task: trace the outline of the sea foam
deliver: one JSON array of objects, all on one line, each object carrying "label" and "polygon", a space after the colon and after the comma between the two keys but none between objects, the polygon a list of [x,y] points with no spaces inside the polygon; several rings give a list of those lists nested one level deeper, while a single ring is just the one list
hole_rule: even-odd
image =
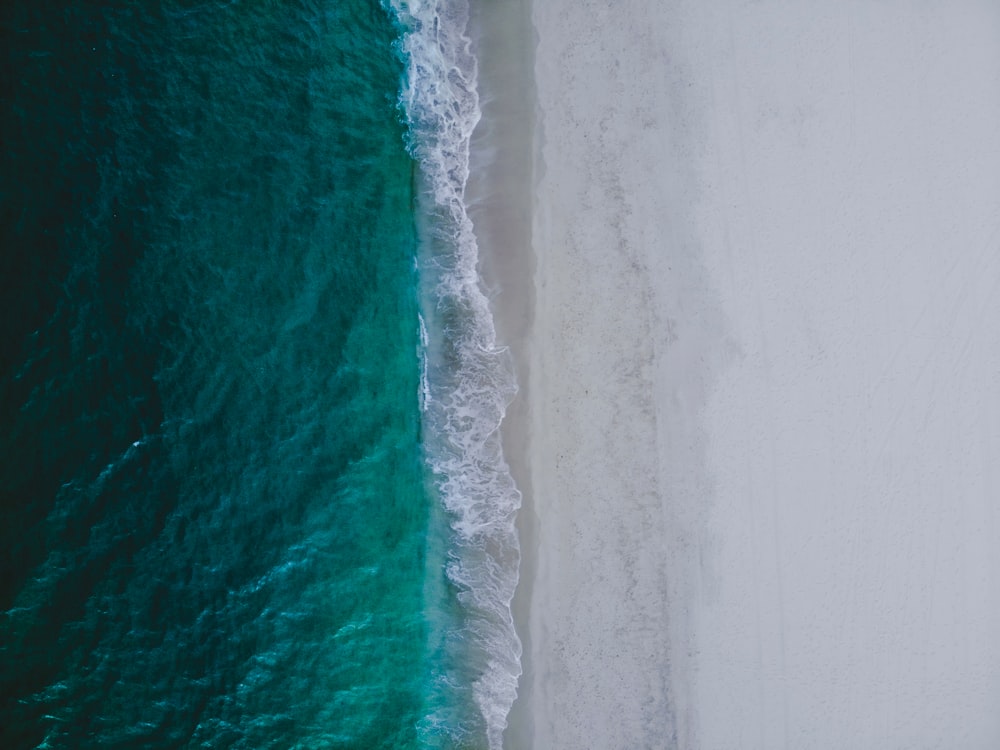
[{"label": "sea foam", "polygon": [[454,632],[445,635],[447,666],[437,686],[461,701],[464,681],[472,679],[471,697],[478,715],[471,726],[450,726],[444,715],[427,715],[425,725],[463,742],[483,733],[490,748],[499,748],[520,673],[521,644],[514,628],[510,605],[517,579],[520,554],[514,519],[522,501],[502,454],[499,425],[517,388],[509,352],[497,344],[494,323],[478,272],[479,248],[465,202],[471,135],[481,115],[477,85],[477,62],[466,32],[469,14],[468,0],[432,0],[425,2],[395,0],[392,7],[404,29],[402,48],[408,70],[399,101],[409,126],[409,147],[420,165],[423,181],[424,247],[420,269],[425,288],[425,314],[421,321],[426,360],[422,399],[426,453],[435,488],[450,521],[446,569],[448,581],[462,610]]}]

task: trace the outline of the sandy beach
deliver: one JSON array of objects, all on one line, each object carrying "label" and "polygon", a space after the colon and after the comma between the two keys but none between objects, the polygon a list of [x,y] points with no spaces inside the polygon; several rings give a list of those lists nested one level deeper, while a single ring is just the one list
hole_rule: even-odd
[{"label": "sandy beach", "polygon": [[[517,129],[517,106],[484,100],[484,119],[507,110],[513,153],[530,154],[505,173],[532,201],[508,200],[513,216],[530,219],[530,238],[478,216],[500,334],[515,354],[521,390],[503,425],[508,457],[523,493],[521,584],[514,604],[525,669],[504,742],[511,750],[564,748],[837,749],[1000,748],[1000,246],[1000,8],[990,2],[832,3],[645,1],[623,5],[547,0],[529,8],[537,44],[517,52],[532,65],[518,101],[537,98],[531,134]],[[495,47],[482,61],[485,82],[504,53]]]}]

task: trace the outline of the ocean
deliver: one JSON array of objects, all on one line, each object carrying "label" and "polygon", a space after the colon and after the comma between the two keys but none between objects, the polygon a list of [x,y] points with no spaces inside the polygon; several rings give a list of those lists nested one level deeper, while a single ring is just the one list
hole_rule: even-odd
[{"label": "ocean", "polygon": [[498,748],[520,672],[520,647],[510,612],[519,556],[514,520],[520,500],[500,449],[498,424],[517,389],[509,356],[498,343],[477,268],[479,247],[464,204],[471,134],[480,118],[476,60],[465,32],[469,8],[462,1],[381,3],[375,0],[92,2],[13,0],[1,9],[2,65],[0,276],[4,309],[0,350],[2,547],[0,657],[0,746],[7,748]]}]

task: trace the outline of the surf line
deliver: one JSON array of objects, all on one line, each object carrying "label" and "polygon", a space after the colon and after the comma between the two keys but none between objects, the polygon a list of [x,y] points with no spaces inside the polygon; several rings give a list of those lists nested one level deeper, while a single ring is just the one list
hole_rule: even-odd
[{"label": "surf line", "polygon": [[[511,604],[518,577],[520,553],[515,521],[522,500],[503,455],[499,426],[518,389],[509,350],[498,345],[493,317],[478,273],[479,247],[465,201],[472,133],[481,117],[477,85],[478,65],[468,33],[469,0],[392,1],[391,8],[402,27],[401,50],[406,68],[399,104],[408,125],[408,146],[420,168],[420,274],[424,300],[421,320],[424,362],[421,395],[425,452],[434,491],[449,521],[445,574],[462,616],[451,632],[443,634],[445,668],[436,681],[442,704],[460,702],[464,687],[471,682],[473,717],[449,728],[457,736],[484,734],[491,749],[499,750],[521,671],[521,644],[514,627]],[[440,708],[424,719],[426,727],[449,727],[448,715],[461,716]]]}]

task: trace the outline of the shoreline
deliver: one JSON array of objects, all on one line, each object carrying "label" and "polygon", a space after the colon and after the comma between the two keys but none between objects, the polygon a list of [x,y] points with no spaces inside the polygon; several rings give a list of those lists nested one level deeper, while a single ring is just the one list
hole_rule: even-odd
[{"label": "shoreline", "polygon": [[492,4],[471,1],[469,31],[479,68],[479,89],[482,117],[472,135],[470,146],[470,173],[466,193],[469,213],[480,248],[479,270],[496,326],[498,343],[509,349],[517,379],[518,393],[508,407],[500,427],[504,456],[523,501],[516,520],[520,546],[519,579],[511,606],[516,631],[522,643],[521,675],[516,699],[504,735],[504,747],[530,748],[530,702],[525,687],[531,638],[528,622],[528,608],[537,552],[537,529],[528,459],[529,339],[534,320],[535,291],[534,286],[535,258],[531,241],[532,185],[534,169],[535,105],[533,68],[534,32],[530,15],[531,0]]},{"label": "shoreline", "polygon": [[[559,76],[573,72],[566,62],[552,71],[556,50],[540,62],[533,52],[542,34],[558,44],[575,40],[555,14],[540,19],[537,4],[523,0],[516,11],[473,6],[470,29],[479,63],[483,118],[473,135],[468,201],[481,251],[480,273],[489,296],[500,343],[511,349],[520,388],[501,425],[505,456],[523,498],[517,522],[521,546],[520,576],[511,609],[523,647],[521,680],[504,735],[505,748],[656,745],[667,735],[676,738],[686,731],[685,691],[676,689],[673,666],[683,666],[688,651],[685,621],[672,622],[666,602],[690,597],[685,580],[693,576],[685,536],[694,535],[705,519],[679,504],[661,503],[661,487],[674,487],[686,498],[698,463],[664,480],[657,450],[663,443],[700,445],[696,427],[688,422],[665,435],[649,369],[664,364],[673,371],[665,381],[675,395],[693,401],[703,398],[709,372],[686,373],[683,361],[718,358],[698,336],[721,328],[686,228],[691,178],[682,162],[691,139],[678,138],[667,154],[670,170],[685,174],[659,186],[678,200],[677,209],[660,214],[657,225],[686,249],[670,263],[686,275],[668,285],[677,297],[661,305],[648,281],[666,270],[644,245],[649,228],[632,222],[633,209],[652,214],[660,209],[612,190],[611,213],[599,211],[586,192],[595,180],[605,192],[619,162],[607,158],[596,175],[587,169],[599,116],[571,124],[576,137],[548,145],[544,136],[546,110],[537,94],[537,85],[559,86]],[[587,353],[587,328],[576,321],[587,315],[605,347],[624,334],[626,339],[600,367],[572,361]],[[622,638],[622,621],[638,623],[644,631],[662,630],[649,677],[649,651],[637,637]],[[576,222],[591,228],[598,241],[568,242],[551,219],[554,211],[567,226]],[[616,528],[606,522],[619,515],[618,494],[623,486],[639,500]],[[693,327],[678,321],[683,304],[700,304],[702,323]],[[600,252],[609,226],[627,261]],[[664,164],[652,162],[632,176],[641,188]],[[601,678],[610,675],[626,687],[612,693],[603,689]],[[578,423],[599,411],[604,426],[596,430]],[[605,315],[622,289],[629,290],[623,308]],[[581,76],[572,91],[584,99],[591,86]],[[671,111],[663,81],[655,106]],[[606,558],[616,569],[609,577],[596,570]],[[575,254],[582,249],[584,273],[572,270]],[[547,114],[566,125],[566,109],[556,108]],[[619,82],[617,68],[603,86],[612,91]],[[624,385],[617,376],[622,368],[635,372]],[[616,115],[606,98],[591,103]],[[575,497],[585,501],[575,512],[565,503]],[[579,457],[567,459],[567,447],[582,447]],[[626,722],[617,728],[601,717],[614,716]],[[584,533],[591,537],[583,549],[575,549]],[[670,128],[663,122],[652,133],[662,135]],[[630,414],[628,424],[619,424],[622,409]],[[589,284],[590,279],[605,280],[603,289]],[[579,194],[564,189],[579,180]],[[619,594],[624,588],[634,594],[623,602]],[[510,65],[513,48],[521,65]],[[662,556],[657,552],[664,544],[673,548]],[[636,707],[634,694],[647,696]],[[603,597],[615,610],[600,606]]]}]

